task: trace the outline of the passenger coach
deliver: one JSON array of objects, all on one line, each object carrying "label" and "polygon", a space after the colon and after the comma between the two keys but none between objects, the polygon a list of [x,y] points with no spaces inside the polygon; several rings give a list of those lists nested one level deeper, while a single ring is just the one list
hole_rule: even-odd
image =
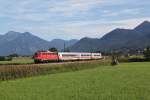
[{"label": "passenger coach", "polygon": [[35,63],[40,62],[52,62],[56,61],[54,62],[63,61],[69,61],[84,60],[88,60],[97,59],[101,59],[102,57],[101,53],[89,53],[75,52],[52,52],[46,51],[43,51],[35,53],[34,58],[33,56]]}]

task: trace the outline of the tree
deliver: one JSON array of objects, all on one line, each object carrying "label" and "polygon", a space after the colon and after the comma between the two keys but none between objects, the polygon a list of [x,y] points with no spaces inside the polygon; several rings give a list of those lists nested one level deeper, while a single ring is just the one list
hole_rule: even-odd
[{"label": "tree", "polygon": [[148,45],[146,49],[145,49],[143,53],[144,53],[144,57],[148,60],[150,60],[150,47]]},{"label": "tree", "polygon": [[14,53],[15,54],[11,54],[7,57],[19,57],[19,55]]},{"label": "tree", "polygon": [[57,48],[53,47],[49,49],[49,51],[54,52],[58,52]]}]

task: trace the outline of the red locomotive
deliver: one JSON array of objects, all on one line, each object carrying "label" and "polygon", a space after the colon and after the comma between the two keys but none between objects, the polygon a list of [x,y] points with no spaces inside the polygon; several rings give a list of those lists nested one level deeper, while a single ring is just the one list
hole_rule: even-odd
[{"label": "red locomotive", "polygon": [[35,63],[44,62],[55,61],[59,61],[58,53],[54,52],[53,52],[39,51],[41,52],[36,52],[34,56],[33,56]]},{"label": "red locomotive", "polygon": [[54,62],[63,61],[69,61],[82,60],[86,60],[97,59],[101,59],[102,57],[101,53],[87,53],[73,52],[57,52],[43,51],[39,51],[41,52],[36,52],[33,58],[34,58],[35,63],[44,62],[49,62],[56,61]]}]

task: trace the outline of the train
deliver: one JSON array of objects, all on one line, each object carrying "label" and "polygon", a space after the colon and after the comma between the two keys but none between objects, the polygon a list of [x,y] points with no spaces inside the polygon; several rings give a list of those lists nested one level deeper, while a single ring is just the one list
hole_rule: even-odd
[{"label": "train", "polygon": [[34,58],[34,62],[36,63],[40,63],[55,62],[68,61],[72,61],[87,60],[93,60],[100,59],[102,58],[102,54],[101,53],[97,53],[81,52],[58,52],[42,51],[38,51],[40,52],[36,52],[33,57]]}]

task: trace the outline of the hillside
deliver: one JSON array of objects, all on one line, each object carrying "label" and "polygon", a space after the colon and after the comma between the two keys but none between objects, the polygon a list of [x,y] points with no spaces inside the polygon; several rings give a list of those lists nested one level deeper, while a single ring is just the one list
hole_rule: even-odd
[{"label": "hillside", "polygon": [[0,36],[0,48],[1,46],[0,52],[0,56],[3,56],[11,54],[16,53],[20,55],[31,55],[35,53],[36,51],[41,50],[47,50],[52,47],[56,47],[58,50],[62,50],[63,49],[63,45],[65,42],[67,46],[70,46],[74,44],[78,40],[72,40],[68,41],[64,40],[60,41],[61,40],[57,39],[51,41],[47,41],[40,38],[28,32],[21,33],[19,32],[11,31],[5,34]]},{"label": "hillside", "polygon": [[92,47],[92,51],[110,51],[115,50],[120,51],[129,49],[133,48],[134,49],[140,48],[142,49],[147,46],[150,45],[150,22],[146,21],[145,21],[139,25],[134,29],[118,29],[118,28],[108,33],[101,38],[99,39],[87,39],[83,41],[84,38],[77,42],[77,43],[70,47],[71,51],[86,51],[84,50],[90,51]]}]

